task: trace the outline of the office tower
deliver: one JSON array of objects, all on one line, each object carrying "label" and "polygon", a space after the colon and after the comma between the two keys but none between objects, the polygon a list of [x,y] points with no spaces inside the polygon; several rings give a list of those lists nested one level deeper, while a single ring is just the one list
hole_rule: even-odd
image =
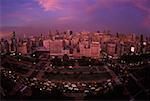
[{"label": "office tower", "polygon": [[48,40],[43,40],[43,45],[48,51],[49,49],[50,55],[62,55],[63,45],[63,40],[54,40],[46,39]]},{"label": "office tower", "polygon": [[115,56],[114,55],[116,52],[116,43],[109,42],[111,43],[107,43],[107,54],[111,56]]},{"label": "office tower", "polygon": [[4,53],[5,49],[4,39],[1,39],[0,44],[0,52],[3,53]]},{"label": "office tower", "polygon": [[27,53],[32,53],[32,48],[31,50],[32,44],[31,42],[28,38],[27,40]]},{"label": "office tower", "polygon": [[8,53],[10,49],[9,48],[9,44],[7,40],[4,41],[4,42],[6,53]]},{"label": "office tower", "polygon": [[144,40],[143,35],[140,35],[140,53],[143,53],[143,47],[144,49],[143,40]]},{"label": "office tower", "polygon": [[13,32],[11,38],[11,51],[16,52],[17,52],[17,45],[18,47],[17,43],[16,34],[17,33]]},{"label": "office tower", "polygon": [[27,42],[23,42],[18,48],[18,51],[23,54],[27,54],[28,52],[27,46]]},{"label": "office tower", "polygon": [[100,56],[100,50],[101,52],[100,43],[98,42],[92,42],[91,45],[91,57],[95,58],[99,58]]}]

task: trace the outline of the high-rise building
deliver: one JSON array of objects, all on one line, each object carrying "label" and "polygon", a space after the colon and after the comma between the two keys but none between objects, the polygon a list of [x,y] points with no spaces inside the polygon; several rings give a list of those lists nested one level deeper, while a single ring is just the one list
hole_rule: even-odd
[{"label": "high-rise building", "polygon": [[11,38],[11,51],[15,52],[19,51],[17,49],[18,45],[17,44],[16,34],[17,33],[13,32]]},{"label": "high-rise building", "polygon": [[144,47],[143,43],[144,39],[142,34],[140,37],[140,53],[143,53],[143,49]]},{"label": "high-rise building", "polygon": [[107,43],[107,54],[111,56],[115,56],[114,55],[116,52],[116,43]]},{"label": "high-rise building", "polygon": [[27,41],[27,53],[32,53],[32,43],[28,38]]},{"label": "high-rise building", "polygon": [[4,42],[6,53],[8,53],[10,49],[9,48],[9,44],[7,40],[4,41]]},{"label": "high-rise building", "polygon": [[98,42],[92,42],[91,45],[91,49],[90,47],[91,51],[91,57],[95,58],[99,58],[100,56],[100,50],[101,52],[100,43]]},{"label": "high-rise building", "polygon": [[100,42],[100,37],[99,33],[94,33],[92,37],[92,41],[95,42]]},{"label": "high-rise building", "polygon": [[0,52],[3,53],[5,52],[5,48],[4,39],[1,39],[0,44]]},{"label": "high-rise building", "polygon": [[80,43],[79,46],[79,51],[80,49],[79,53],[80,51],[80,56],[90,57],[95,58],[99,58],[100,56],[100,50],[101,52],[100,43],[98,42],[92,42],[90,45],[90,47],[88,47],[88,42],[84,42],[86,43]]},{"label": "high-rise building", "polygon": [[47,40],[43,40],[43,46],[50,51],[50,55],[62,55],[63,53],[62,54],[63,48],[63,40],[55,40],[45,39]]},{"label": "high-rise building", "polygon": [[18,52],[19,52],[23,54],[27,54],[28,53],[27,46],[27,42],[23,42],[18,48]]}]

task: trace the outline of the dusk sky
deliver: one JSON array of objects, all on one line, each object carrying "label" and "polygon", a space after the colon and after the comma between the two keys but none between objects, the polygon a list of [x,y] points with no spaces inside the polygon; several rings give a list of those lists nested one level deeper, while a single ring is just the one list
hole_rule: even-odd
[{"label": "dusk sky", "polygon": [[15,30],[17,34],[21,35],[26,34],[47,34],[50,28],[53,32],[57,29],[61,31],[67,30],[70,29],[76,32],[77,31],[95,31],[99,30],[101,31],[105,30],[109,30],[113,33],[119,32],[122,33],[133,33],[149,35],[150,33],[150,0],[0,0],[0,29],[0,37],[5,37],[14,30]]}]

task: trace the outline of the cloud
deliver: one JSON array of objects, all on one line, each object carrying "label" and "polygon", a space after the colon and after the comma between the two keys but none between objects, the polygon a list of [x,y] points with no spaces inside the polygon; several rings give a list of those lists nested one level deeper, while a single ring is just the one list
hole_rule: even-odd
[{"label": "cloud", "polygon": [[[150,4],[149,0],[34,0],[30,2],[28,1],[30,0],[24,0],[24,2],[18,2],[17,0],[12,3],[14,3],[13,7],[7,0],[3,0],[7,3],[3,5],[3,14],[2,19],[6,19],[4,20],[3,21],[3,25],[25,25],[38,26],[38,24],[41,28],[41,25],[46,29],[45,27],[51,25],[49,26],[54,26],[56,25],[61,26],[65,26],[69,25],[71,29],[70,24],[72,24],[73,28],[76,27],[81,27],[85,28],[86,26],[90,29],[93,29],[92,28],[88,26],[92,26],[94,30],[97,26],[99,26],[110,27],[115,25],[118,26],[116,29],[117,30],[124,26],[129,26],[126,24],[130,24],[132,30],[134,30],[133,28],[136,27],[135,30],[142,30],[146,28],[148,29],[149,28],[150,30],[150,9],[148,4]],[[122,28],[123,29],[128,30],[131,28],[124,28],[126,27]],[[10,9],[9,13],[6,11]],[[42,8],[43,12],[40,12]],[[122,11],[126,11],[124,12],[122,14]],[[133,27],[131,26],[132,24],[133,22]],[[141,26],[138,25],[140,24]]]},{"label": "cloud", "polygon": [[91,13],[98,9],[105,8],[110,8],[116,4],[121,3],[123,4],[128,2],[132,0],[36,0],[40,6],[45,10],[43,11],[64,11],[68,12],[66,10],[75,12],[80,11],[83,13]]},{"label": "cloud", "polygon": [[37,1],[41,7],[43,7],[45,11],[52,11],[61,10],[64,8],[62,6],[64,5],[62,5],[60,0],[37,0]]},{"label": "cloud", "polygon": [[74,16],[61,16],[63,17],[59,17],[58,20],[61,21],[66,21],[74,19]]},{"label": "cloud", "polygon": [[149,28],[150,30],[150,15],[148,15],[148,16],[144,18],[142,25],[146,28]]},{"label": "cloud", "polygon": [[24,8],[31,11],[32,10],[35,8],[33,7],[32,3],[25,3],[21,6]]},{"label": "cloud", "polygon": [[12,18],[17,18],[23,21],[28,22],[32,21],[32,16],[25,14],[21,12],[16,12],[18,11],[14,12],[13,12],[6,15],[5,17]]},{"label": "cloud", "polygon": [[91,4],[92,3],[87,3],[87,0],[85,0],[84,3],[85,7],[84,5],[85,11],[87,14],[90,14],[96,11],[97,10],[104,9],[111,10],[113,6],[115,6],[119,4],[120,5],[121,5],[131,2],[131,0],[92,0],[95,2]]},{"label": "cloud", "polygon": [[150,8],[149,4],[150,6],[150,1],[148,0],[135,0],[137,1],[133,1],[133,2],[135,6],[136,7],[144,13],[144,18],[142,23],[141,23],[143,27],[148,28],[150,28]]},{"label": "cloud", "polygon": [[110,7],[114,5],[120,3],[118,4],[122,4],[130,2],[132,0],[97,0],[98,3],[102,5],[101,6],[105,7],[103,6],[107,7]]},{"label": "cloud", "polygon": [[74,18],[78,16],[78,14],[81,15],[81,14],[85,16],[92,15],[90,14],[96,13],[94,12],[102,9],[106,9],[107,11],[111,10],[114,6],[120,5],[124,5],[129,4],[135,7],[139,10],[140,10],[140,13],[144,13],[144,17],[145,16],[142,22],[141,23],[143,27],[150,27],[150,7],[147,5],[150,4],[149,0],[36,0],[40,6],[45,10],[43,11],[57,11],[55,12],[60,13],[59,11],[63,12],[64,15],[57,18],[58,20],[63,21],[73,20],[73,15],[74,17]]}]

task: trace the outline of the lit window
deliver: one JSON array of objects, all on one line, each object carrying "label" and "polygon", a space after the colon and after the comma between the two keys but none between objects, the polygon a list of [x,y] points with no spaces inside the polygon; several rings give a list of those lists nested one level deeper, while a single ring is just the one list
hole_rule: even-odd
[{"label": "lit window", "polygon": [[131,47],[131,52],[135,52],[135,47]]},{"label": "lit window", "polygon": [[143,45],[146,45],[146,42],[143,42]]}]

